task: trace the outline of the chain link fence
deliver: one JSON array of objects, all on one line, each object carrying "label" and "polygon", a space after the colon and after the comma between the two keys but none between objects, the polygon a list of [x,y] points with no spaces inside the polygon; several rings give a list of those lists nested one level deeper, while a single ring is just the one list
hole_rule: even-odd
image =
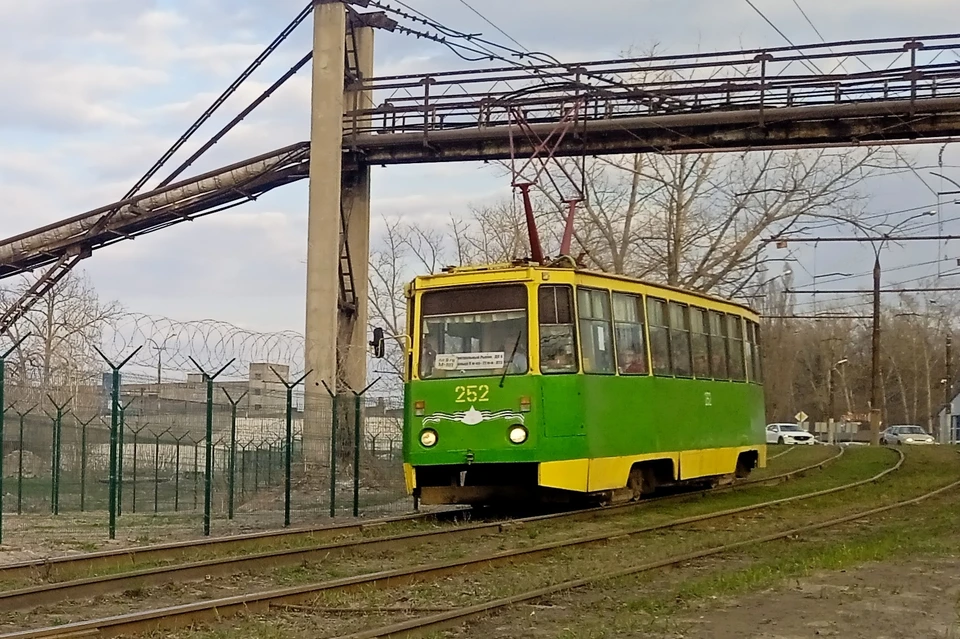
[{"label": "chain link fence", "polygon": [[213,534],[319,523],[331,517],[373,517],[410,512],[415,504],[406,493],[402,468],[402,397],[314,396],[305,410],[302,387],[287,388],[289,368],[273,364],[251,364],[247,380],[211,380],[204,374],[188,375],[186,382],[121,383],[114,394],[112,374],[104,374],[99,384],[73,384],[44,389],[7,382],[3,390],[4,425],[2,437],[2,516],[9,535],[29,534],[29,517],[70,517],[82,512],[84,520],[107,526],[111,539],[127,520],[149,528],[150,517],[166,523],[173,518],[188,529]]}]

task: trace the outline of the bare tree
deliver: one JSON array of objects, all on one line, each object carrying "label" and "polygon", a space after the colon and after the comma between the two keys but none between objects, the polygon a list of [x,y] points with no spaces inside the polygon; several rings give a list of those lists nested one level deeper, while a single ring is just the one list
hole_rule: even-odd
[{"label": "bare tree", "polygon": [[[416,274],[435,273],[446,265],[446,235],[439,230],[420,227],[396,220],[385,219],[385,228],[375,248],[371,251],[369,292],[371,325],[382,327],[389,338],[389,344],[383,361],[390,371],[400,376],[404,370],[404,354],[408,345],[409,336],[406,320],[407,299],[406,287]],[[451,230],[455,233],[459,227],[453,224]],[[462,250],[469,250],[465,244]]]},{"label": "bare tree", "polygon": [[[862,188],[864,181],[894,165],[883,150],[827,150],[728,154],[648,155],[617,156],[593,161],[586,168],[587,197],[576,219],[574,253],[582,252],[588,265],[603,271],[626,274],[682,287],[728,295],[740,294],[767,261],[763,236],[788,231],[795,232],[818,220],[842,220],[857,222],[867,198]],[[556,191],[543,185],[536,198],[539,214],[555,252],[567,208]]]},{"label": "bare tree", "polygon": [[[14,371],[21,382],[45,389],[89,382],[95,376],[93,372],[101,369],[98,356],[93,347],[100,345],[103,330],[107,324],[119,318],[123,308],[116,302],[102,303],[89,279],[84,273],[71,273],[54,287],[18,322],[11,329],[11,337],[16,341],[29,334],[27,338],[17,349]],[[33,282],[33,276],[25,276],[12,287],[0,291],[0,305],[6,306],[14,302]]]}]

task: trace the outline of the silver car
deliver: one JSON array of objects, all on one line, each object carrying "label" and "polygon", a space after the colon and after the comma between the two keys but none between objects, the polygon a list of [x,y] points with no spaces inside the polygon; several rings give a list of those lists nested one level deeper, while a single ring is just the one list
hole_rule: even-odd
[{"label": "silver car", "polygon": [[884,445],[921,444],[936,444],[935,439],[920,427],[916,425],[896,425],[889,427],[881,433],[880,443]]}]

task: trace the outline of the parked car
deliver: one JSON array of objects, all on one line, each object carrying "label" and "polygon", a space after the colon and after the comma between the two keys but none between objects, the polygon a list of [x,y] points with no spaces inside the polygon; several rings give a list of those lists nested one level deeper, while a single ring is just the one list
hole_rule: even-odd
[{"label": "parked car", "polygon": [[816,442],[812,434],[803,429],[797,423],[775,423],[767,426],[766,431],[766,444],[797,444],[812,445]]},{"label": "parked car", "polygon": [[934,438],[920,427],[916,425],[895,425],[889,427],[881,433],[880,443],[884,445],[919,444],[932,444],[936,443]]}]

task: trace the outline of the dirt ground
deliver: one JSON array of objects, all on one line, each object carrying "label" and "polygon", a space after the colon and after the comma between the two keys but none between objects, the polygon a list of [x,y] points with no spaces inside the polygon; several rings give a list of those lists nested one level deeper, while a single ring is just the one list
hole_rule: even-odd
[{"label": "dirt ground", "polygon": [[479,621],[451,632],[448,637],[515,637],[579,639],[598,639],[602,637],[642,637],[652,639],[812,639],[819,637],[836,637],[842,639],[960,639],[960,559],[915,560],[901,561],[893,560],[867,564],[854,569],[822,572],[769,589],[736,597],[713,597],[692,605],[677,615],[670,614],[655,621],[637,611],[634,624],[601,605],[596,605],[584,620],[584,608],[575,604],[570,595],[516,608],[513,613]]},{"label": "dirt ground", "polygon": [[960,595],[960,559],[875,562],[853,570],[822,573],[774,590],[753,594],[728,601],[720,600],[702,606],[695,616],[688,616],[677,620],[678,630],[659,636],[689,639],[791,639],[803,637],[838,637],[846,639],[948,639],[960,638],[960,619],[957,614]]}]

